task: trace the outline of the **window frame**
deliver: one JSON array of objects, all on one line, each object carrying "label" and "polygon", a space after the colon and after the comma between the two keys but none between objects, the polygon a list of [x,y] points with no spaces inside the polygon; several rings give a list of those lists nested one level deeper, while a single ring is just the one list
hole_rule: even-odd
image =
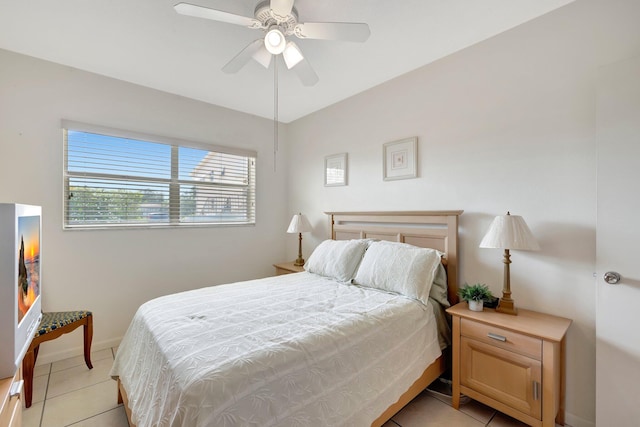
[{"label": "window frame", "polygon": [[[239,226],[255,226],[256,221],[257,175],[257,152],[252,150],[191,141],[175,138],[119,129],[67,120],[61,120],[63,135],[63,230],[83,230],[149,228],[218,227]],[[180,148],[185,148],[201,150],[211,153],[217,153],[247,157],[248,165],[247,175],[248,181],[245,187],[247,191],[247,221],[222,221],[216,222],[194,221],[180,221],[181,184],[196,185],[193,180],[181,180],[179,176],[179,163],[178,154]],[[169,212],[169,221],[160,223],[153,222],[129,223],[69,224],[69,214],[68,195],[70,191],[70,181],[72,177],[91,178],[100,178],[129,179],[133,182],[158,182],[168,184]],[[111,137],[135,140],[152,143],[167,145],[171,147],[171,175],[170,179],[158,178],[143,178],[118,174],[112,174],[96,172],[83,172],[79,173],[69,172],[68,143],[68,131],[86,132]],[[237,188],[241,186],[234,184],[198,182],[198,185],[213,188],[223,187],[227,185]]]}]

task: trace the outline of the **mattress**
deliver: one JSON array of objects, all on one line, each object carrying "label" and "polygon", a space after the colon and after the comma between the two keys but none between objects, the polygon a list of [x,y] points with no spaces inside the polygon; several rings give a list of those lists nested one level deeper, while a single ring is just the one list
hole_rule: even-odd
[{"label": "mattress", "polygon": [[406,390],[441,353],[433,308],[400,295],[337,282],[311,273],[303,272],[232,284],[215,286],[157,298],[142,305],[137,312],[118,349],[111,376],[119,379],[127,393],[133,421],[138,427],[159,426],[348,426],[369,425]]}]

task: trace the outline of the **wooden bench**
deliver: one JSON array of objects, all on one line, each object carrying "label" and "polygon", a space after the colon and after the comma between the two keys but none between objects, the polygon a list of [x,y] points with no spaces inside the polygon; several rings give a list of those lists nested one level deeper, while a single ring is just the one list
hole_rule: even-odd
[{"label": "wooden bench", "polygon": [[23,360],[22,364],[24,384],[24,389],[25,407],[29,408],[32,403],[34,369],[39,349],[40,344],[46,341],[52,340],[72,331],[81,326],[84,326],[84,359],[86,364],[89,369],[93,368],[90,358],[91,345],[93,333],[92,312],[82,310],[80,311],[56,312],[47,312],[43,313],[42,319],[31,344]]}]

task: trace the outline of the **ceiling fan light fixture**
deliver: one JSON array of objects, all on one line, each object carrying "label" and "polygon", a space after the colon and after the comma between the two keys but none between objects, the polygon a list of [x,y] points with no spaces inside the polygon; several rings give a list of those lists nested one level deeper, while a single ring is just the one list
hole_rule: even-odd
[{"label": "ceiling fan light fixture", "polygon": [[283,52],[283,57],[286,65],[288,69],[291,69],[304,59],[304,57],[301,51],[297,45],[293,42],[289,41],[286,46]]},{"label": "ceiling fan light fixture", "polygon": [[286,44],[286,40],[284,34],[278,26],[272,26],[267,32],[264,39],[265,46],[268,51],[272,54],[276,55],[281,53],[285,50]]},{"label": "ceiling fan light fixture", "polygon": [[[309,62],[303,55],[298,46],[286,39],[294,36],[300,39],[335,40],[340,40],[352,42],[365,42],[371,34],[369,27],[366,23],[346,22],[299,22],[298,12],[295,6],[296,0],[257,0],[258,2],[254,10],[254,17],[243,16],[221,10],[181,2],[174,6],[175,11],[182,15],[206,19],[261,30],[263,34],[238,53],[233,59],[223,67],[222,71],[229,74],[237,72],[249,62],[252,58],[265,67],[269,68],[272,56],[282,54],[288,69],[293,69],[305,86],[314,86],[319,79]],[[277,84],[277,70],[274,79]],[[274,65],[274,71],[278,69]]]}]

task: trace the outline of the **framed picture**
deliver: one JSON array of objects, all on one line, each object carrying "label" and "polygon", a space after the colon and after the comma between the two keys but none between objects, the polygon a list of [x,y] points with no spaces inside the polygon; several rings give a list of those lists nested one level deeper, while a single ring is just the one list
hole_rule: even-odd
[{"label": "framed picture", "polygon": [[325,186],[343,186],[347,185],[347,153],[341,153],[328,156],[325,157],[324,178]]},{"label": "framed picture", "polygon": [[383,146],[383,178],[385,181],[402,179],[417,178],[417,136],[396,141],[385,143]]}]

